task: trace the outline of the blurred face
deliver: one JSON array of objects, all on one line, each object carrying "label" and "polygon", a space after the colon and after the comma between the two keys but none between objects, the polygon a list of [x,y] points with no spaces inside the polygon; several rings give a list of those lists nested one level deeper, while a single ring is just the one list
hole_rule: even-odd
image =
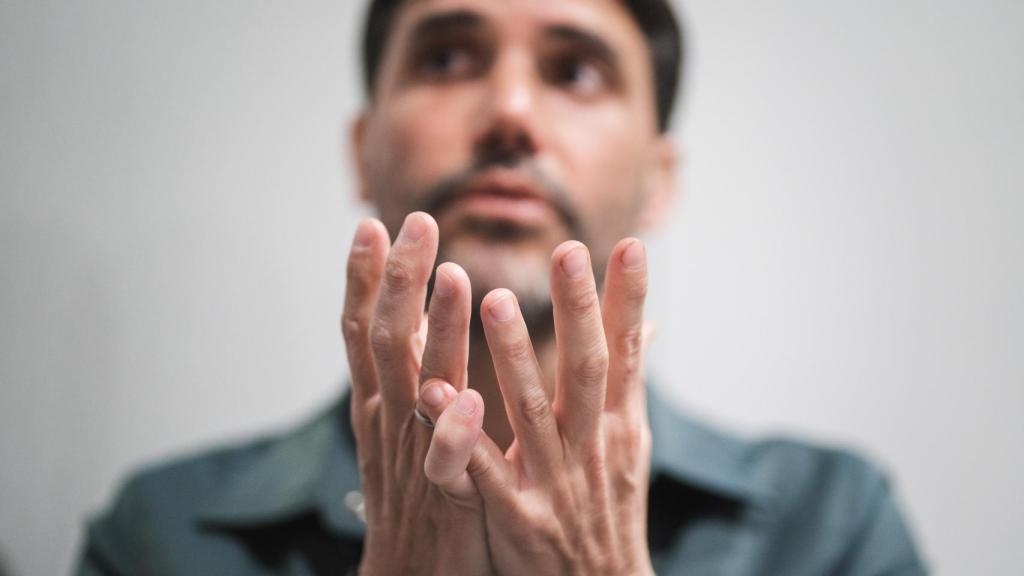
[{"label": "blurred face", "polygon": [[550,320],[549,265],[551,251],[562,241],[575,238],[589,245],[599,276],[614,242],[648,224],[672,189],[673,156],[670,143],[657,132],[652,70],[645,39],[626,8],[615,0],[408,0],[395,17],[379,71],[374,100],[355,128],[355,145],[363,195],[376,205],[384,223],[394,235],[408,212],[422,209],[434,215],[440,227],[440,261],[455,261],[468,271],[476,301],[493,288],[506,287],[517,293],[526,314]]}]

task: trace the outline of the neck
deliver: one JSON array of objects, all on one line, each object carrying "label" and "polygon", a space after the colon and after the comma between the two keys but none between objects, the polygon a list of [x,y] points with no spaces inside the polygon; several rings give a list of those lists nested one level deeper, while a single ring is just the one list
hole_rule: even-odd
[{"label": "neck", "polygon": [[[468,372],[469,385],[481,394],[485,405],[484,430],[502,450],[506,450],[515,438],[507,416],[503,398],[486,341],[483,335],[474,331],[470,341],[470,350]],[[557,365],[557,351],[553,331],[548,334],[533,338],[533,345],[538,362],[545,377],[545,384],[549,399],[554,400],[555,382],[555,369]]]}]

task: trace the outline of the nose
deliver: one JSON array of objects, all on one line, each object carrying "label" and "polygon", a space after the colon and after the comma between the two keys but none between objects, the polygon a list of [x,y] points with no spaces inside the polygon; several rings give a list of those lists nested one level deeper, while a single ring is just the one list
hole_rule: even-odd
[{"label": "nose", "polygon": [[482,103],[481,128],[476,142],[478,155],[483,158],[490,158],[508,162],[535,154],[538,149],[538,132],[541,120],[538,116],[538,81],[531,62],[525,55],[509,53],[496,60],[489,73],[486,93]]}]

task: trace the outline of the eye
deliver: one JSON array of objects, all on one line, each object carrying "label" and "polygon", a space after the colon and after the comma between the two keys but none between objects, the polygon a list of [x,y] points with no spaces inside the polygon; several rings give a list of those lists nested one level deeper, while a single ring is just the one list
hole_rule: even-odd
[{"label": "eye", "polygon": [[469,49],[454,45],[440,45],[425,49],[416,59],[415,68],[418,74],[430,80],[439,80],[456,79],[466,77],[472,73],[476,65],[476,60],[473,54]]},{"label": "eye", "polygon": [[598,65],[585,59],[572,57],[562,59],[555,62],[550,73],[552,82],[573,92],[583,95],[591,95],[596,94],[604,90],[607,84],[604,73]]}]

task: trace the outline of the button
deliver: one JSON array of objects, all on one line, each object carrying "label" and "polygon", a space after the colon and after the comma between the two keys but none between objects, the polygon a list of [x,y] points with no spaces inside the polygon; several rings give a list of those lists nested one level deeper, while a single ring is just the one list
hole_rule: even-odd
[{"label": "button", "polygon": [[353,490],[347,493],[344,498],[344,502],[346,507],[364,524],[366,523],[365,502],[363,495],[360,491]]}]

